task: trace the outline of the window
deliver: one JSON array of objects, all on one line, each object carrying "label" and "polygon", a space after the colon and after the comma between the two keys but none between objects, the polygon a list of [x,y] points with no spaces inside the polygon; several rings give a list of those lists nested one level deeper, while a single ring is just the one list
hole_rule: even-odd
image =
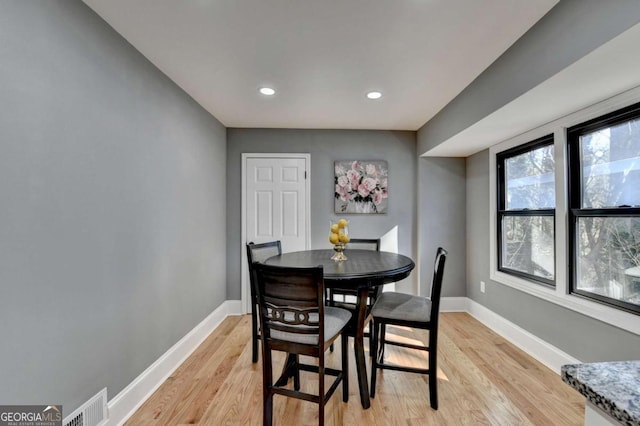
[{"label": "window", "polygon": [[[640,234],[640,87],[562,117],[492,146],[489,151],[489,213],[490,279],[497,283],[628,331],[640,335]],[[474,222],[472,236],[476,238],[485,236]]]},{"label": "window", "polygon": [[497,164],[498,206],[497,210],[498,256],[498,269],[503,272],[553,286],[555,279],[555,190],[554,140],[552,134],[500,153],[496,157]]},{"label": "window", "polygon": [[570,291],[569,292],[640,314],[640,103],[567,129],[569,210]]}]

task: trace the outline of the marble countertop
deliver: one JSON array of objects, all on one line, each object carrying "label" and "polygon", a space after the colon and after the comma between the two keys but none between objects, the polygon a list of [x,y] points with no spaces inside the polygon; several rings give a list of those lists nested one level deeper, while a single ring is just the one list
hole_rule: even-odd
[{"label": "marble countertop", "polygon": [[587,400],[615,419],[626,425],[640,426],[640,361],[623,361],[619,362],[607,362],[566,365],[561,367],[562,380],[585,396]]}]

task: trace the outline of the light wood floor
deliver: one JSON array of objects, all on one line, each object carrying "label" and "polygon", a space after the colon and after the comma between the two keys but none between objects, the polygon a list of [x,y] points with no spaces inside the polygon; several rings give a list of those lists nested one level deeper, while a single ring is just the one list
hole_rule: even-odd
[{"label": "light wood floor", "polygon": [[[360,404],[352,350],[350,361],[349,403],[342,403],[340,387],[327,404],[326,425],[579,425],[583,424],[584,398],[562,382],[558,375],[494,333],[466,313],[443,313],[441,317],[439,348],[439,410],[430,409],[426,376],[386,370],[378,373],[377,394],[369,410],[363,410]],[[171,425],[188,424],[211,425],[260,425],[262,420],[261,361],[251,364],[250,316],[228,317],[141,407],[128,421],[126,425]],[[274,403],[274,423],[281,425],[317,425],[317,408],[315,404],[275,395]],[[419,354],[407,354],[407,350],[390,347],[386,359],[414,363],[425,363],[426,356]],[[424,343],[428,334],[406,329],[388,328],[387,333],[409,341],[417,335]],[[318,387],[313,374],[303,372],[301,379],[303,389],[311,392]],[[339,368],[339,344],[336,352],[328,357],[330,366]],[[285,356],[278,356],[273,371],[279,371]]]}]

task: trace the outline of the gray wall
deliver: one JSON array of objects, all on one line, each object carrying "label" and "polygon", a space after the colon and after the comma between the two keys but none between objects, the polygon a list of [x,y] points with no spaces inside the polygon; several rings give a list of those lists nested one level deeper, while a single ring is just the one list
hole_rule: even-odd
[{"label": "gray wall", "polygon": [[[373,160],[387,160],[389,169],[389,206],[387,214],[375,215],[348,215],[350,221],[349,230],[352,237],[378,237],[398,225],[398,251],[416,260],[416,181],[415,132],[338,130],[231,129],[227,131],[228,142],[227,153],[227,256],[227,287],[228,299],[240,299],[241,247],[241,153],[309,153],[311,158],[310,172],[311,208],[311,248],[329,248],[328,235],[328,220],[337,217],[334,213],[334,161],[354,159]],[[412,292],[417,273],[413,272],[398,288]]]},{"label": "gray wall", "polygon": [[420,295],[429,295],[431,282],[433,274],[433,266],[436,250],[440,246],[446,249],[448,253],[443,281],[442,297],[466,297],[466,269],[465,210],[466,206],[465,171],[465,158],[420,158],[418,173],[418,211],[419,235],[418,240],[421,277]]},{"label": "gray wall", "polygon": [[0,280],[2,291],[0,298],[0,402],[4,404],[60,403],[66,415],[106,385],[110,399],[226,299],[224,230],[226,129],[164,76],[79,0],[0,1]]},{"label": "gray wall", "polygon": [[477,122],[559,72],[593,50],[620,34],[640,21],[640,8],[637,0],[562,0],[539,21],[451,102],[419,130],[417,151],[420,155]]},{"label": "gray wall", "polygon": [[[489,232],[489,151],[485,150],[468,158],[466,165],[467,183],[466,187],[467,197],[466,219],[467,237],[467,296],[540,338],[582,361],[589,362],[637,359],[640,352],[640,336],[628,332],[501,284],[489,279],[490,273],[489,255],[490,251],[490,238],[494,238]],[[479,290],[481,280],[486,282],[486,292],[481,294]]]}]

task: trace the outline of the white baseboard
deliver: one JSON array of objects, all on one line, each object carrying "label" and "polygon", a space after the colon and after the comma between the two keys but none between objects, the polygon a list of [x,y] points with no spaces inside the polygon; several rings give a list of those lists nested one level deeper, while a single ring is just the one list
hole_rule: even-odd
[{"label": "white baseboard", "polygon": [[466,297],[441,297],[440,308],[440,312],[468,312],[468,303],[469,299]]},{"label": "white baseboard", "polygon": [[576,364],[582,362],[504,318],[480,304],[472,300],[467,298],[468,308],[468,313],[498,334],[560,375],[561,366],[565,364]]},{"label": "white baseboard", "polygon": [[242,313],[241,300],[229,300],[224,302],[151,365],[118,394],[108,402],[108,418],[105,425],[120,425],[124,423],[191,354],[228,315],[238,315]]}]

